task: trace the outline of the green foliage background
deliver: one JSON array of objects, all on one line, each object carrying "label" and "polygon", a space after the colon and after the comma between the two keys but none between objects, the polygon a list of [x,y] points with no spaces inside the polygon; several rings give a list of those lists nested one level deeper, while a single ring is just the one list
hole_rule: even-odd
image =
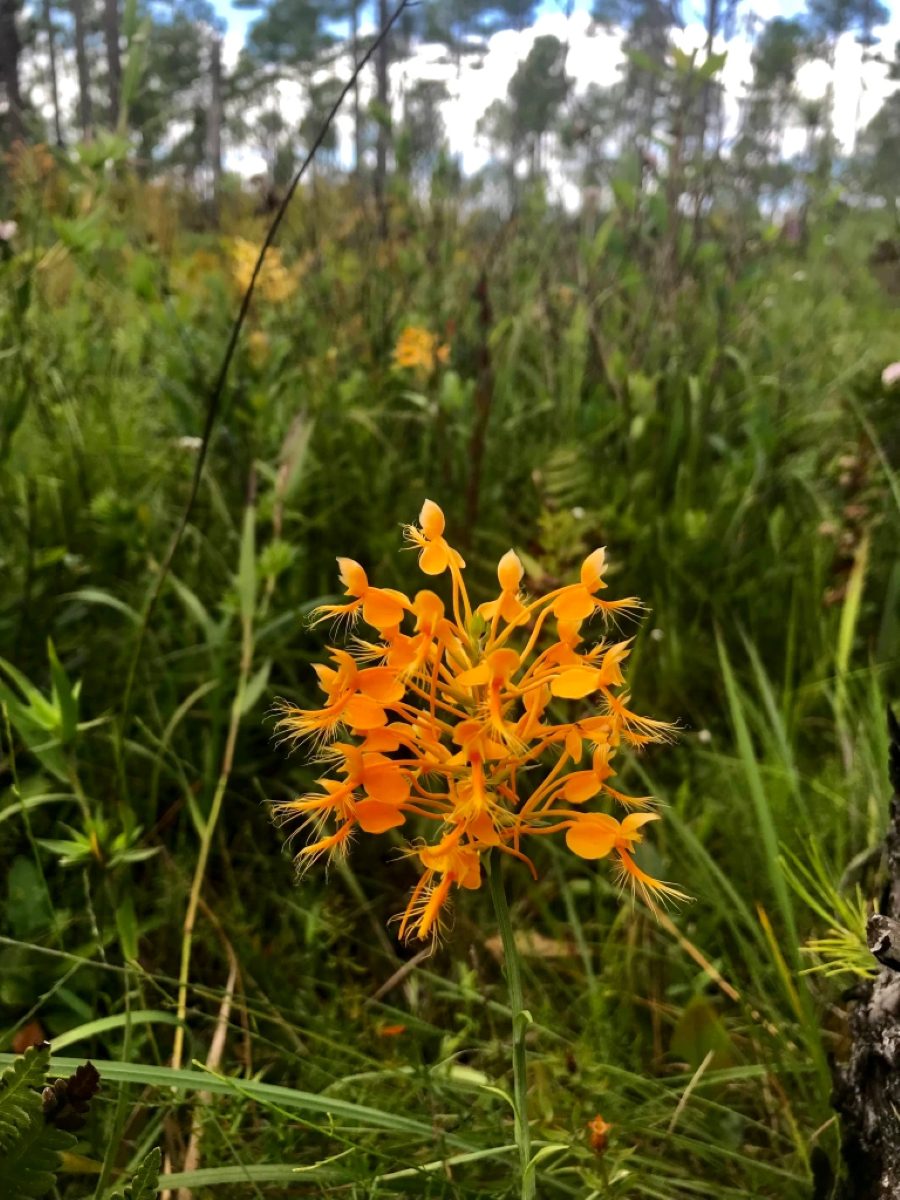
[{"label": "green foliage background", "polygon": [[[411,883],[403,862],[370,845],[298,886],[267,806],[308,786],[315,770],[273,743],[272,701],[313,699],[311,663],[324,643],[305,618],[336,586],[335,555],[353,555],[381,585],[415,586],[413,559],[399,552],[399,530],[428,496],[443,505],[476,593],[491,587],[497,557],[514,545],[535,589],[573,573],[593,546],[608,545],[611,594],[639,594],[650,606],[630,664],[635,693],[643,707],[682,726],[679,743],[630,760],[624,785],[651,790],[669,806],[652,867],[693,894],[693,903],[661,921],[619,894],[606,874],[548,844],[535,885],[525,870],[508,872],[530,1011],[531,1113],[542,1196],[803,1197],[838,1164],[839,1133],[829,1107],[829,1062],[846,1044],[844,989],[865,969],[861,921],[878,892],[877,860],[888,805],[886,711],[900,640],[900,407],[879,376],[900,345],[898,311],[867,261],[884,219],[825,206],[812,215],[808,247],[791,248],[773,230],[719,213],[698,227],[620,180],[611,212],[566,217],[534,191],[508,223],[437,191],[426,209],[396,185],[386,243],[350,186],[319,181],[296,200],[280,248],[299,285],[287,300],[256,299],[212,439],[198,499],[138,654],[141,619],[187,499],[208,397],[237,303],[228,237],[262,238],[263,221],[237,193],[226,202],[222,235],[208,233],[190,198],[104,166],[102,144],[72,167],[23,153],[17,171],[15,247],[0,262],[0,743],[0,855],[7,866],[0,915],[0,1014],[5,1050],[35,1020],[60,1054],[95,1060],[105,1083],[60,1194],[102,1196],[157,1143],[177,1157],[195,1131],[200,1163],[174,1179],[199,1195],[508,1196],[513,1190],[507,1013],[487,897],[465,894],[446,944],[416,959],[384,927]],[[450,362],[428,373],[397,370],[390,351],[405,325],[427,327],[450,345]],[[191,880],[199,881],[182,1070],[169,1068]],[[605,1151],[592,1150],[585,1126],[599,1112],[613,1125]],[[204,1069],[218,1020],[228,1027],[224,1053]]]}]

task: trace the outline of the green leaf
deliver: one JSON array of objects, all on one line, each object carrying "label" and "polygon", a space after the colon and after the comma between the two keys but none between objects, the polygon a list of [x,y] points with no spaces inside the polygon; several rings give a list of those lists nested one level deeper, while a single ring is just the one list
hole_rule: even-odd
[{"label": "green leaf", "polygon": [[19,689],[29,707],[31,719],[47,731],[52,731],[58,728],[59,722],[59,716],[57,708],[30,682],[26,676],[11,663],[0,657],[0,670],[6,673]]},{"label": "green leaf", "polygon": [[67,594],[67,598],[80,600],[86,603],[106,606],[118,612],[136,625],[140,625],[141,619],[140,614],[134,609],[121,600],[109,593],[99,588],[83,588]]},{"label": "green leaf", "polygon": [[115,920],[123,955],[126,960],[133,960],[137,958],[138,941],[138,925],[132,896],[128,894],[120,899],[115,908]]},{"label": "green leaf", "polygon": [[46,890],[37,867],[31,859],[17,856],[9,869],[8,882],[8,897],[6,916],[14,936],[23,940],[28,940],[49,926],[52,916]]},{"label": "green leaf", "polygon": [[241,715],[243,716],[253,708],[263,693],[267,684],[272,663],[267,659],[248,681],[242,695],[241,706]]},{"label": "green leaf", "polygon": [[75,797],[67,793],[50,793],[31,796],[19,802],[15,802],[0,810],[0,824],[9,819],[24,812],[29,812],[47,804],[75,801]]},{"label": "green leaf", "polygon": [[11,1065],[0,1077],[0,1154],[9,1148],[17,1134],[17,1129],[28,1121],[29,1113],[33,1111],[40,1112],[40,1098],[32,1089],[43,1086],[49,1063],[50,1046],[32,1047],[21,1056],[4,1056],[11,1059]]},{"label": "green leaf", "polygon": [[37,839],[38,845],[60,858],[60,865],[65,866],[78,865],[92,856],[91,848],[87,841],[81,841],[61,839]]},{"label": "green leaf", "polygon": [[620,207],[629,211],[633,211],[636,205],[637,199],[637,190],[631,182],[621,177],[612,180],[612,187],[615,198]]},{"label": "green leaf", "polygon": [[706,997],[696,996],[689,1002],[680,1015],[672,1033],[671,1050],[676,1057],[686,1062],[692,1070],[697,1070],[710,1053],[712,1057],[709,1065],[715,1070],[733,1065],[736,1057],[734,1045],[713,1004]]},{"label": "green leaf", "polygon": [[47,642],[55,704],[58,709],[60,718],[59,733],[60,740],[63,745],[70,743],[77,733],[78,719],[78,705],[77,692],[73,688],[68,676],[59,660],[52,641],[49,637]]},{"label": "green leaf", "polygon": [[138,1166],[131,1179],[122,1192],[113,1193],[113,1197],[121,1197],[121,1200],[155,1200],[158,1190],[161,1161],[161,1150],[156,1146],[146,1156]]},{"label": "green leaf", "polygon": [[680,74],[687,74],[692,72],[696,57],[696,51],[688,53],[675,45],[672,49],[673,59],[676,71]]},{"label": "green leaf", "polygon": [[190,617],[197,622],[203,631],[208,645],[213,646],[220,638],[220,632],[218,627],[203,604],[194,592],[174,575],[170,573],[169,580]]},{"label": "green leaf", "polygon": [[[75,1145],[75,1138],[45,1120],[40,1093],[35,1089],[43,1087],[50,1056],[49,1046],[29,1049],[23,1056],[13,1059],[10,1067],[0,1078],[0,1177],[5,1195],[18,1200],[38,1200],[54,1188],[56,1174],[60,1168],[62,1152]],[[4,1061],[12,1056],[4,1055]]]},{"label": "green leaf", "polygon": [[704,80],[712,78],[716,74],[723,69],[727,60],[727,52],[717,53],[711,54],[700,67],[697,72],[698,76]]},{"label": "green leaf", "polygon": [[54,1055],[71,1045],[117,1029],[123,1028],[127,1025],[158,1024],[176,1026],[181,1023],[174,1014],[159,1010],[135,1010],[129,1013],[123,1013],[96,1019],[78,1026],[54,1037],[52,1041],[52,1051]]},{"label": "green leaf", "polygon": [[[438,1137],[432,1122],[325,1095],[297,1090],[289,1087],[221,1076],[210,1072],[94,1059],[93,1063],[105,1080],[184,1091],[200,1091],[235,1096],[286,1109],[317,1113],[330,1120],[345,1120],[359,1128],[387,1130],[415,1135],[431,1143]],[[475,1148],[455,1134],[441,1134],[441,1142],[467,1152]],[[54,1070],[73,1071],[81,1062],[76,1059],[58,1059],[54,1056]],[[15,1056],[0,1052],[0,1066],[14,1061]]]}]

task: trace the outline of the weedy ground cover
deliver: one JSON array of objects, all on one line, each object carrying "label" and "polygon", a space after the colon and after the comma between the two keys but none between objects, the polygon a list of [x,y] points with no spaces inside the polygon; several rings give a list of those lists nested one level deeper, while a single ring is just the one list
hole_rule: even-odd
[{"label": "weedy ground cover", "polygon": [[416,556],[396,553],[398,526],[414,522],[424,496],[439,498],[475,597],[495,595],[497,560],[514,547],[524,594],[536,600],[571,582],[596,546],[609,547],[608,596],[640,595],[648,607],[628,659],[634,710],[678,724],[675,747],[622,747],[616,788],[657,798],[664,816],[640,850],[640,869],[694,897],[669,912],[623,899],[610,872],[547,838],[535,839],[536,880],[518,863],[502,864],[526,995],[530,1133],[540,1196],[800,1197],[838,1164],[839,1133],[829,1108],[830,1060],[843,1052],[847,988],[867,961],[860,952],[865,905],[877,897],[877,850],[887,808],[885,708],[896,682],[900,612],[898,398],[881,384],[881,368],[895,357],[900,321],[866,265],[879,217],[821,210],[802,252],[736,219],[697,238],[659,203],[567,218],[536,197],[508,223],[437,194],[427,208],[396,196],[389,240],[379,242],[352,191],[320,180],[299,198],[261,286],[213,437],[197,503],[143,638],[144,611],[190,488],[208,391],[263,221],[236,195],[212,235],[182,197],[124,174],[53,165],[33,154],[17,170],[17,239],[1,263],[0,698],[2,705],[0,1002],[5,1053],[47,1035],[61,1076],[90,1056],[102,1083],[58,1187],[62,1196],[105,1195],[158,1144],[176,1172],[169,1184],[209,1195],[504,1196],[517,1194],[509,1007],[487,889],[464,891],[437,951],[403,948],[384,923],[408,903],[397,829],[296,882],[271,810],[313,792],[322,768],[275,745],[276,698],[309,711],[331,636],[312,611],[348,601],[335,581],[335,555],[351,556],[379,586],[415,597]]}]

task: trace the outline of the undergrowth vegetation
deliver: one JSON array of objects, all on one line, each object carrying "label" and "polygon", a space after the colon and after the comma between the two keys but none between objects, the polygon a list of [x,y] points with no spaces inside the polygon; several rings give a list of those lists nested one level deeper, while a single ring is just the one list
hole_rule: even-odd
[{"label": "undergrowth vegetation", "polygon": [[666,805],[644,869],[691,894],[692,902],[658,914],[619,892],[610,873],[541,838],[537,882],[523,869],[507,873],[529,1013],[530,1115],[540,1197],[803,1197],[838,1168],[840,1132],[830,1109],[830,1061],[843,1054],[846,991],[865,968],[863,918],[878,894],[878,849],[888,807],[886,710],[900,650],[900,399],[880,379],[900,340],[900,318],[867,263],[884,218],[823,207],[811,220],[808,246],[790,247],[771,230],[715,215],[707,229],[621,187],[613,211],[565,216],[535,193],[509,221],[436,192],[427,206],[397,193],[386,241],[351,187],[318,180],[298,195],[257,293],[212,435],[196,505],[144,631],[147,606],[190,492],[212,383],[265,221],[247,196],[230,196],[215,234],[188,198],[85,158],[73,167],[31,149],[14,162],[16,235],[0,258],[0,849],[7,870],[0,906],[0,1061],[46,1037],[60,1076],[90,1057],[102,1084],[56,1186],[64,1198],[112,1194],[159,1145],[179,1187],[215,1196],[500,1197],[514,1194],[515,1156],[500,945],[486,894],[462,892],[443,942],[431,953],[400,944],[385,920],[404,906],[409,878],[371,838],[298,885],[270,807],[308,792],[321,769],[275,745],[275,700],[311,707],[328,631],[308,615],[337,597],[335,555],[352,555],[382,587],[416,588],[415,559],[395,546],[427,495],[444,508],[478,600],[494,595],[497,558],[514,546],[532,596],[569,581],[595,546],[608,547],[610,596],[641,595],[648,607],[629,661],[636,706],[679,725],[676,746],[622,754],[621,786]]}]

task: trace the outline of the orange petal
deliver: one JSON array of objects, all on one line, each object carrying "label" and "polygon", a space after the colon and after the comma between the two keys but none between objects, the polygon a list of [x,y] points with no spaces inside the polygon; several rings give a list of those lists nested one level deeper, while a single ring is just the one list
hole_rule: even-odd
[{"label": "orange petal", "polygon": [[509,624],[514,624],[522,619],[527,615],[527,610],[516,594],[505,592],[500,599],[499,604],[500,614],[505,621]]},{"label": "orange petal", "polygon": [[621,824],[621,830],[622,836],[631,840],[637,835],[639,830],[647,823],[660,819],[659,814],[654,812],[635,812],[627,815],[623,820]]},{"label": "orange petal", "polygon": [[469,687],[482,686],[489,683],[491,676],[489,664],[485,661],[476,666],[467,670],[456,676],[455,683],[464,687]]},{"label": "orange petal", "polygon": [[399,738],[389,728],[379,728],[368,733],[361,747],[362,751],[381,752],[388,753],[397,750],[401,744]]},{"label": "orange petal", "polygon": [[502,591],[516,593],[524,575],[524,568],[520,560],[513,550],[509,550],[504,554],[499,563],[497,572]]},{"label": "orange petal", "polygon": [[401,634],[396,634],[391,643],[387,658],[388,666],[393,670],[399,672],[403,671],[416,661],[419,639],[414,639]]},{"label": "orange petal", "polygon": [[387,716],[382,707],[369,697],[362,695],[354,695],[345,705],[341,718],[355,731],[365,731],[382,727],[387,723]]},{"label": "orange petal", "polygon": [[412,607],[417,619],[415,628],[419,632],[425,624],[434,626],[443,618],[445,610],[443,602],[435,593],[429,590],[422,590],[417,593]]},{"label": "orange petal", "polygon": [[486,659],[489,666],[491,678],[495,680],[501,680],[505,682],[517,668],[520,660],[518,654],[513,650],[504,648],[492,652]]},{"label": "orange petal", "polygon": [[564,672],[551,681],[551,692],[555,697],[568,699],[581,699],[593,692],[598,687],[600,671],[594,668],[578,667]]},{"label": "orange petal", "polygon": [[403,618],[403,605],[382,589],[370,588],[366,593],[363,600],[363,616],[366,622],[380,631],[398,625]]},{"label": "orange petal", "polygon": [[563,793],[564,797],[571,803],[582,803],[595,795],[600,791],[601,785],[597,777],[593,771],[583,771],[571,774],[566,778]]},{"label": "orange petal", "polygon": [[594,612],[594,602],[590,594],[585,587],[578,585],[573,585],[563,590],[551,607],[551,611],[558,620],[567,624],[579,622],[587,618]]},{"label": "orange petal", "polygon": [[354,559],[339,557],[337,560],[339,568],[339,576],[347,591],[348,595],[359,597],[368,589],[368,581],[366,573],[362,566]]},{"label": "orange petal", "polygon": [[467,834],[481,845],[492,846],[500,844],[500,838],[488,813],[482,812],[467,824]]},{"label": "orange petal", "polygon": [[429,499],[425,499],[419,515],[419,524],[424,536],[430,540],[441,538],[445,528],[445,517],[440,507]]},{"label": "orange petal", "polygon": [[624,681],[620,665],[630,652],[630,640],[612,646],[604,655],[601,667],[601,683],[605,686],[621,686]]},{"label": "orange petal", "polygon": [[582,641],[579,630],[582,618],[575,620],[567,621],[558,619],[557,630],[561,643],[570,648]]},{"label": "orange petal", "polygon": [[582,859],[593,860],[605,857],[613,849],[619,829],[618,821],[603,814],[594,814],[574,822],[566,832],[566,841],[570,850]]},{"label": "orange petal", "polygon": [[398,700],[403,696],[405,689],[404,684],[397,677],[396,672],[392,667],[370,667],[359,672],[357,679],[357,685],[360,691],[369,697],[382,703],[390,703]]},{"label": "orange petal", "polygon": [[464,873],[456,878],[456,881],[459,886],[469,890],[478,890],[482,884],[480,864],[476,860],[467,865]]},{"label": "orange petal", "polygon": [[338,672],[324,664],[314,663],[313,668],[317,675],[322,690],[329,692],[334,686],[338,678]]},{"label": "orange petal", "polygon": [[435,541],[430,541],[423,549],[419,557],[419,567],[426,575],[438,575],[442,573],[448,568],[450,560],[449,549],[442,538]]},{"label": "orange petal", "polygon": [[405,815],[398,807],[373,799],[364,799],[356,805],[356,818],[363,831],[370,834],[379,834],[401,825],[405,822]]},{"label": "orange petal", "polygon": [[602,586],[602,574],[605,568],[606,562],[605,548],[599,548],[592,552],[583,562],[580,576],[582,584],[590,593]]},{"label": "orange petal", "polygon": [[384,803],[397,805],[402,803],[409,797],[410,785],[396,764],[388,763],[365,767],[362,776],[362,783],[368,795],[374,799]]}]

